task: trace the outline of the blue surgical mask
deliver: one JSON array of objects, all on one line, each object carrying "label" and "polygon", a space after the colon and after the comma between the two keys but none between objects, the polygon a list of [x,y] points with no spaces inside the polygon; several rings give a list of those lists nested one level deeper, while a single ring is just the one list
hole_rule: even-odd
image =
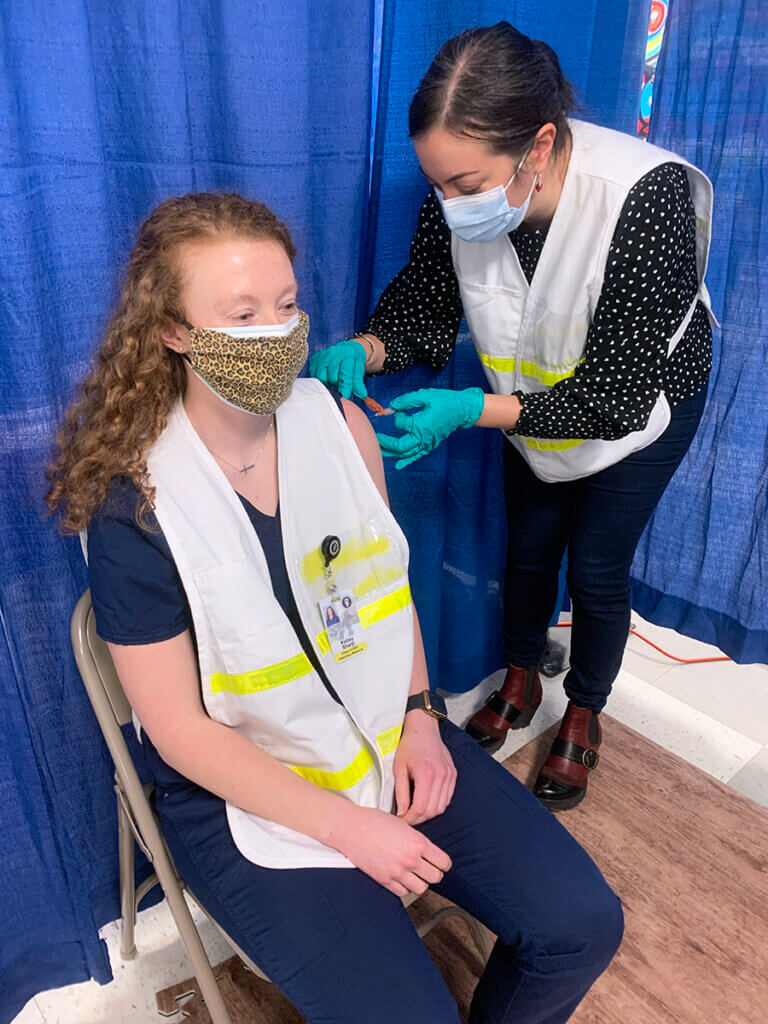
[{"label": "blue surgical mask", "polygon": [[450,230],[463,240],[471,242],[488,242],[518,227],[523,221],[527,212],[534,186],[533,182],[528,196],[520,207],[510,207],[506,192],[519,172],[529,153],[525,153],[506,186],[499,186],[475,195],[460,196],[446,200],[440,190],[435,188],[436,193],[441,204],[444,216]]}]

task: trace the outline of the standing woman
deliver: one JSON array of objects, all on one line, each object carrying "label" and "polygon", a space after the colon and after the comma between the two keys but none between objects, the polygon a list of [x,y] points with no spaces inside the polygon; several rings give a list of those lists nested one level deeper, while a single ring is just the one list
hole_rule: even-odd
[{"label": "standing woman", "polygon": [[493,394],[480,390],[423,389],[392,400],[399,436],[379,437],[385,454],[397,456],[399,469],[435,448],[456,429],[476,425],[503,429],[508,534],[504,626],[507,672],[503,685],[470,720],[467,730],[483,747],[498,748],[509,729],[528,725],[542,699],[538,667],[556,597],[558,569],[566,547],[573,612],[571,667],[566,677],[567,711],[533,791],[553,811],[573,807],[583,799],[601,740],[599,717],[619,670],[630,620],[630,565],[642,532],[695,434],[704,406],[711,356],[711,315],[704,279],[710,238],[712,191],[708,178],[681,157],[615,131],[568,118],[573,96],[552,48],[503,23],[465,31],[442,46],[410,104],[409,130],[423,172],[433,189],[422,206],[408,264],[386,288],[360,339],[343,341],[315,355],[310,371],[349,394],[365,395],[364,374],[397,372],[418,361],[440,370],[448,362],[464,315]]}]

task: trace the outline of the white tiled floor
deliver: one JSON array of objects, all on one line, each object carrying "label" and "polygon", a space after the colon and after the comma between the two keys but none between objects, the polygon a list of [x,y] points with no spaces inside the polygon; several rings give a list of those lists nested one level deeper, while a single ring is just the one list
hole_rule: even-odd
[{"label": "white tiled floor", "polygon": [[729,784],[742,793],[758,803],[768,807],[768,746],[763,746],[755,756],[738,772],[729,780]]},{"label": "white tiled floor", "polygon": [[[762,779],[762,804],[768,805],[768,665],[737,665],[731,662],[715,662],[691,665],[676,664],[635,637],[630,637],[622,668],[622,677],[628,672],[645,683],[626,706],[615,690],[608,705],[608,712],[719,779],[757,799]],[[718,649],[647,622],[634,614],[633,623],[636,630],[666,650],[685,658],[716,657],[722,655]]]},{"label": "white tiled floor", "polygon": [[[677,665],[632,636],[607,709],[610,714],[705,771],[768,807],[768,666],[739,666],[723,662],[698,665]],[[142,1024],[154,1020],[182,1021],[181,1013],[170,1018],[157,1017],[154,993],[192,974],[165,902],[139,915],[136,936],[140,956],[134,961],[120,961],[118,924],[107,925],[101,932],[108,945],[115,979],[111,985],[101,987],[92,982],[43,993],[30,1002],[12,1024]],[[511,733],[496,758],[502,759],[548,728],[562,715],[566,702],[560,678],[544,682],[544,701],[529,729]],[[707,657],[720,655],[716,649],[634,617],[635,629],[679,657]],[[463,726],[488,693],[502,684],[503,671],[494,674],[469,693],[447,696],[452,720]],[[192,910],[213,963],[231,955],[223,939],[196,908]],[[568,629],[562,629],[563,640],[567,640]]]},{"label": "white tiled floor", "polygon": [[[163,902],[139,914],[136,931],[137,959],[123,962],[119,953],[119,926],[116,922],[105,926],[100,933],[107,943],[115,981],[103,987],[92,981],[40,994],[28,1004],[12,1024],[144,1024],[151,1021],[182,1022],[181,1013],[168,1017],[158,1016],[154,993],[190,976],[192,971],[168,908],[167,902]],[[232,955],[231,949],[212,924],[191,901],[192,914],[212,963],[218,963]]]}]

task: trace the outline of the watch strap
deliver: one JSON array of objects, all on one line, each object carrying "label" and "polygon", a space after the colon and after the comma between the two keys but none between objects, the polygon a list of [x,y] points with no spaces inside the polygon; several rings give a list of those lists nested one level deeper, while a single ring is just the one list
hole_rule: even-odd
[{"label": "watch strap", "polygon": [[406,713],[413,710],[422,710],[441,721],[447,717],[445,712],[442,708],[435,706],[435,699],[429,690],[426,690],[410,696],[406,704]]}]

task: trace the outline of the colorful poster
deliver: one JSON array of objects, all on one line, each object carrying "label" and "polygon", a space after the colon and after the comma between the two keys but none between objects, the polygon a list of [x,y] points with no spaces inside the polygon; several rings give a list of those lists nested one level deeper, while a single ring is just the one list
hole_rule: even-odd
[{"label": "colorful poster", "polygon": [[643,137],[648,136],[651,115],[653,86],[657,64],[667,20],[668,3],[663,0],[652,0],[651,11],[643,74],[638,123],[638,134]]}]

